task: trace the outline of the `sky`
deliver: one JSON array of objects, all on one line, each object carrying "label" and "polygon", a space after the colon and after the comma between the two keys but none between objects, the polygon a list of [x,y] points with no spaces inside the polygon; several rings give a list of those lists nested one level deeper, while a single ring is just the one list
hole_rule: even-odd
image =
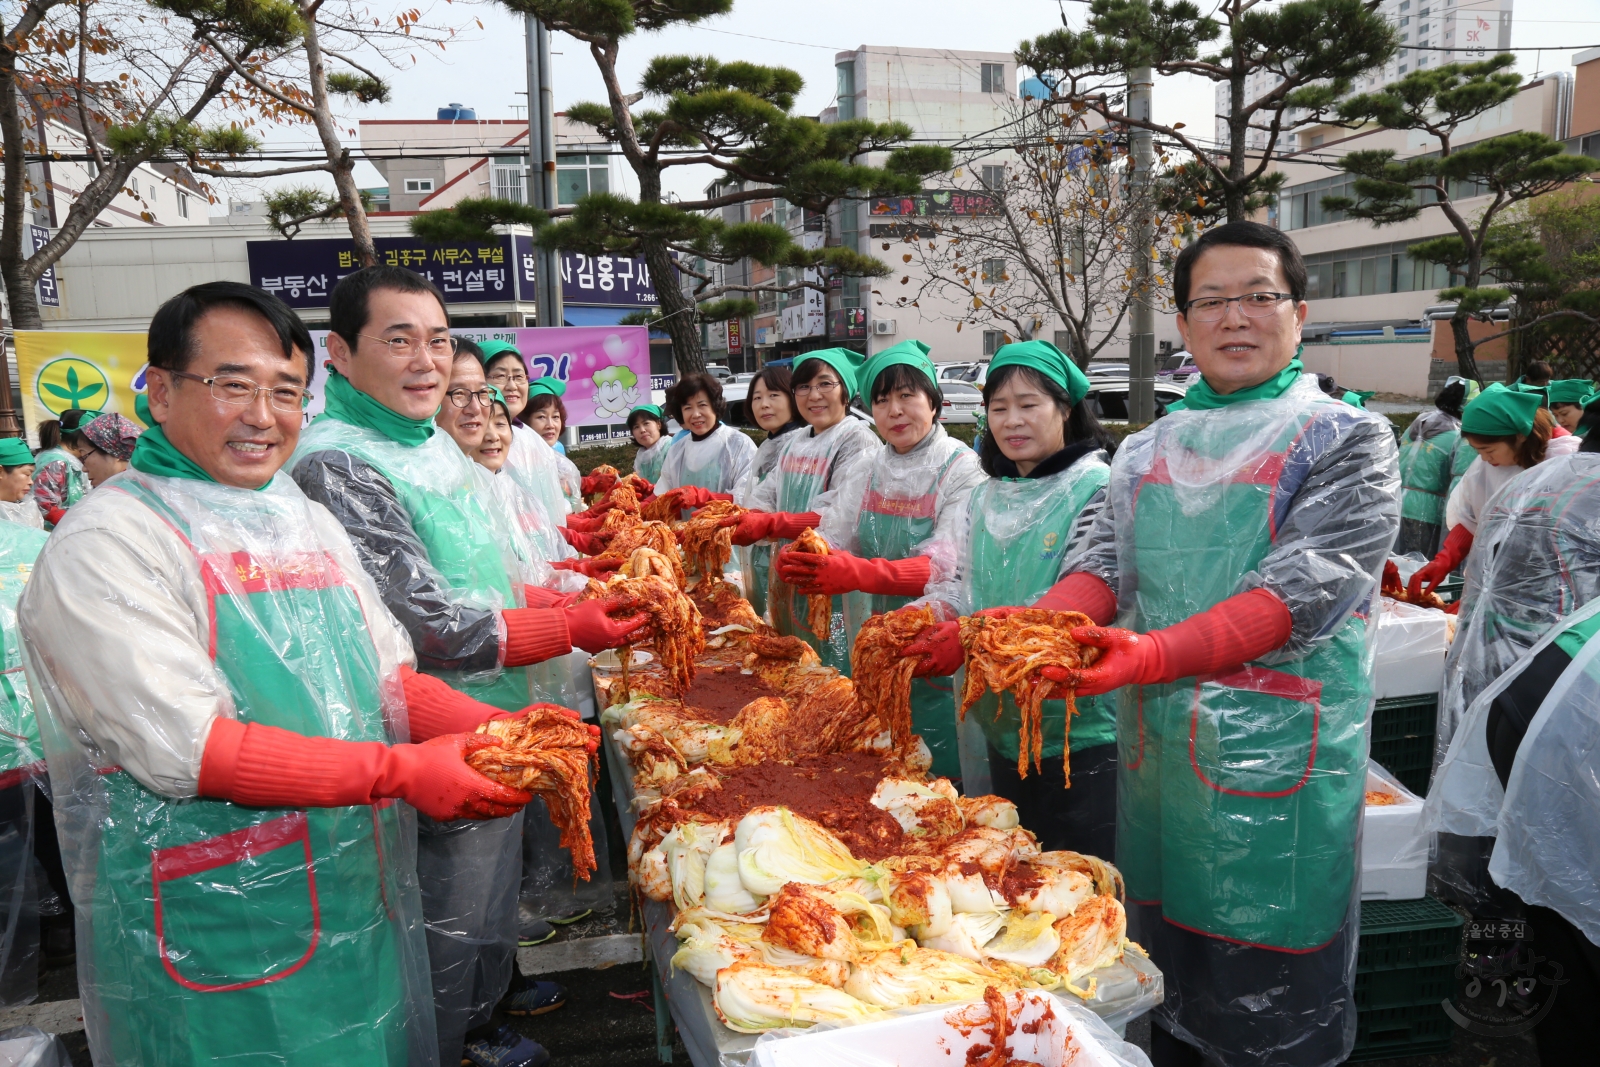
[{"label": "sky", "polygon": [[[807,81],[795,110],[813,115],[831,104],[834,96],[834,53],[866,45],[1012,52],[1020,41],[1062,26],[1063,12],[1074,29],[1082,26],[1086,4],[1062,0],[828,0],[737,0],[731,13],[692,27],[638,35],[622,43],[620,71],[624,84],[632,87],[651,57],[661,54],[700,54],[791,67]],[[419,51],[415,67],[391,75],[392,94],[387,104],[352,109],[346,116],[350,128],[359,119],[433,118],[437,108],[455,101],[476,109],[479,118],[525,117],[526,87],[525,42],[522,20],[491,3],[436,3],[423,20],[464,27],[444,53]],[[1600,4],[1590,0],[1515,0],[1512,48],[1600,45]],[[1213,82],[1189,76],[1156,79],[1153,116],[1164,123],[1180,122],[1208,137],[1213,127]],[[577,101],[604,101],[604,93],[594,61],[583,43],[559,34],[552,38],[553,83],[557,110]],[[1519,69],[1524,75],[1570,69],[1571,51],[1519,52]],[[674,192],[696,195],[707,182],[710,169],[675,168]],[[309,126],[268,136],[269,147],[314,145]],[[363,163],[356,174],[363,187],[384,184],[373,167]]]}]

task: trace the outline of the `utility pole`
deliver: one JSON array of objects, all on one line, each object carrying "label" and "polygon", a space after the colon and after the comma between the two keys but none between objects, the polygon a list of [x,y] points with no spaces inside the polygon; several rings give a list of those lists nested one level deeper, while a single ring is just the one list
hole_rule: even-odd
[{"label": "utility pole", "polygon": [[[548,212],[556,206],[556,175],[553,96],[551,77],[549,31],[539,19],[526,16],[529,109],[529,120],[527,187],[529,204]],[[536,246],[536,305],[538,326],[562,326],[563,320],[558,252]]]},{"label": "utility pole", "polygon": [[[1130,190],[1137,212],[1133,245],[1139,260],[1134,282],[1137,288],[1131,309],[1129,370],[1130,380],[1128,408],[1129,419],[1132,424],[1147,424],[1155,420],[1155,349],[1150,256],[1153,238],[1153,221],[1149,214],[1154,165],[1153,134],[1147,129],[1131,128],[1129,132],[1134,169]],[[1129,117],[1149,120],[1152,112],[1153,77],[1150,66],[1130,70],[1128,86]]]}]

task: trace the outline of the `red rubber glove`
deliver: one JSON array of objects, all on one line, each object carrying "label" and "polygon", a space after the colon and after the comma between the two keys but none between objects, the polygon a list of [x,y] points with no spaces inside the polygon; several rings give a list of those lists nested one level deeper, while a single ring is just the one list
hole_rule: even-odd
[{"label": "red rubber glove", "polygon": [[441,735],[471,732],[483,723],[493,719],[511,717],[509,713],[465,695],[439,679],[417,672],[409,667],[401,666],[401,680],[407,704],[410,742],[421,743]]},{"label": "red rubber glove", "polygon": [[732,543],[743,546],[772,538],[789,539],[797,538],[806,528],[814,528],[820,524],[820,516],[816,513],[791,513],[748,511],[741,517],[724,519],[719,526],[734,528]]},{"label": "red rubber glove", "polygon": [[59,506],[54,506],[44,515],[45,521],[52,525],[58,525],[66,515],[66,510]]},{"label": "red rubber glove", "polygon": [[670,491],[678,497],[680,507],[691,509],[701,508],[714,501],[733,501],[732,494],[724,493],[715,493],[698,486],[681,486]]},{"label": "red rubber glove", "polygon": [[609,472],[598,472],[582,477],[580,484],[580,494],[586,497],[594,494],[609,492],[617,483],[618,479],[616,475]]},{"label": "red rubber glove", "polygon": [[650,618],[648,614],[615,615],[611,613],[626,610],[630,603],[627,598],[616,596],[583,601],[565,609],[566,622],[572,646],[594,653],[626,644],[636,643],[646,637]]},{"label": "red rubber glove", "polygon": [[641,503],[646,499],[653,496],[655,492],[655,488],[654,484],[636,473],[630,475],[635,481],[636,494],[640,497]]},{"label": "red rubber glove", "polygon": [[858,590],[871,594],[918,597],[922,595],[931,574],[931,561],[926,557],[919,556],[896,561],[879,558],[868,559],[837,551],[824,555],[794,551],[791,544],[779,552],[776,563],[780,579],[808,595],[837,595]]},{"label": "red rubber glove", "polygon": [[604,551],[606,542],[591,533],[577,531],[565,526],[557,526],[557,531],[568,544],[578,551],[587,555],[597,555]]},{"label": "red rubber glove", "polygon": [[473,734],[448,734],[417,744],[390,745],[313,737],[257,723],[246,724],[220,717],[213,721],[203,754],[198,786],[199,795],[256,807],[331,807],[367,805],[388,798],[402,799],[435,820],[502,818],[514,814],[532,799],[530,794],[495,783],[464,762],[469,753],[499,744],[492,736]]},{"label": "red rubber glove", "polygon": [[593,578],[603,580],[618,570],[625,561],[619,558],[602,559],[596,558],[570,559],[553,561],[550,565],[554,570],[567,570]]},{"label": "red rubber glove", "polygon": [[918,636],[905,647],[903,655],[908,658],[920,657],[912,675],[920,677],[953,675],[962,665],[964,660],[964,651],[959,639],[959,622],[943,622],[924,628]]},{"label": "red rubber glove", "polygon": [[591,512],[572,513],[566,516],[561,528],[577,533],[589,534],[598,531],[602,526],[610,509],[605,509],[597,513]]},{"label": "red rubber glove", "polygon": [[1109,625],[1115,619],[1117,607],[1116,595],[1107,583],[1096,576],[1085,572],[1075,571],[1060,580],[1034,603],[1033,607],[1062,611],[1076,611],[1088,616],[1099,626]]},{"label": "red rubber glove", "polygon": [[563,593],[537,586],[523,585],[525,606],[529,608],[564,608],[575,602],[578,593]]},{"label": "red rubber glove", "polygon": [[1408,591],[1413,596],[1420,595],[1426,582],[1426,591],[1431,592],[1465,561],[1472,547],[1474,536],[1464,525],[1457,525],[1450,530],[1437,555],[1428,563],[1413,574],[1408,585]]},{"label": "red rubber glove", "polygon": [[505,667],[520,667],[542,662],[567,654],[573,648],[565,610],[557,608],[511,608],[501,612],[506,631],[501,660]]},{"label": "red rubber glove", "polygon": [[1113,627],[1076,627],[1071,636],[1080,643],[1099,647],[1106,652],[1092,667],[1077,671],[1045,666],[1040,675],[1058,682],[1075,684],[1079,696],[1101,695],[1126,685],[1161,684],[1236,667],[1282,646],[1290,636],[1293,621],[1284,603],[1270,591],[1258,588],[1226,599],[1210,609],[1173,626],[1144,634]]}]

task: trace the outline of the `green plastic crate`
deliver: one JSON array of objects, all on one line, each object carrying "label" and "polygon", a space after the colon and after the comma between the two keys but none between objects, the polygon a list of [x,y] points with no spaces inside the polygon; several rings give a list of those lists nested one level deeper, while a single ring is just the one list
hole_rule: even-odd
[{"label": "green plastic crate", "polygon": [[1430,782],[1435,741],[1431,735],[1424,738],[1403,738],[1383,742],[1373,741],[1370,751],[1371,758],[1386,769],[1412,793],[1419,797],[1426,797]]},{"label": "green plastic crate", "polygon": [[1444,1053],[1450,1050],[1455,1026],[1439,1005],[1399,1007],[1359,1012],[1357,1038],[1348,1062],[1391,1059]]},{"label": "green plastic crate", "polygon": [[1378,699],[1375,703],[1372,722],[1371,738],[1374,743],[1398,741],[1403,739],[1426,737],[1431,742],[1436,733],[1438,712],[1438,694],[1424,694]]},{"label": "green plastic crate", "polygon": [[1460,915],[1430,896],[1418,900],[1402,901],[1371,900],[1361,902],[1361,933],[1359,941],[1357,973],[1455,964],[1458,959],[1463,921]]},{"label": "green plastic crate", "polygon": [[1358,972],[1354,989],[1355,1002],[1359,1012],[1381,1009],[1431,1006],[1438,1011],[1440,1003],[1451,995],[1455,988],[1457,963],[1452,961],[1438,964]]}]

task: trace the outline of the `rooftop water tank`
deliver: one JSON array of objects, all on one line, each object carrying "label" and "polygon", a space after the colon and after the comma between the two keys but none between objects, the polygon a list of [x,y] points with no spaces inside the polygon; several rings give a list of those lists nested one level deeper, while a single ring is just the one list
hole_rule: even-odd
[{"label": "rooftop water tank", "polygon": [[437,109],[437,119],[442,120],[476,120],[476,109],[467,107],[459,103],[452,102],[446,106]]}]

